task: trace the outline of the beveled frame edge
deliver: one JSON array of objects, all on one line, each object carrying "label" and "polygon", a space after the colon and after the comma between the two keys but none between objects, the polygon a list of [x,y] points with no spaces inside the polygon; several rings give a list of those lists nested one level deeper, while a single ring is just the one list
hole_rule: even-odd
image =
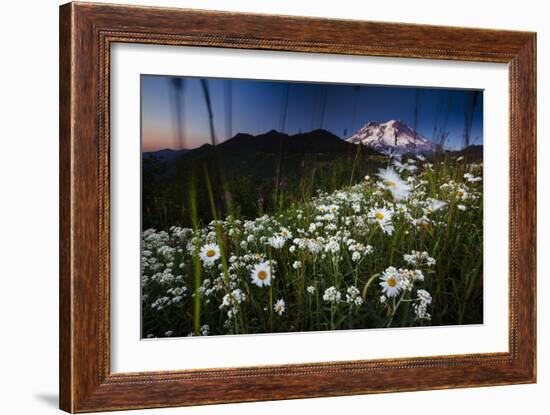
[{"label": "beveled frame edge", "polygon": [[[82,412],[327,396],[535,382],[536,378],[536,170],[536,37],[534,33],[343,20],[245,14],[162,8],[79,3],[70,3],[60,7],[60,408],[69,412]],[[109,70],[110,45],[115,42],[203,46],[382,56],[497,62],[510,64],[510,352],[421,358],[315,363],[259,367],[117,374],[110,374],[109,361]]]}]

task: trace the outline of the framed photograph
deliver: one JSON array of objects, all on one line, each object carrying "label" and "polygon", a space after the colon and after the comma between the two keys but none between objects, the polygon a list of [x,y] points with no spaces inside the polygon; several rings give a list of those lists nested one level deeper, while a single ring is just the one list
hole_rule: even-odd
[{"label": "framed photograph", "polygon": [[536,161],[536,34],[524,32],[79,3],[69,3],[60,7],[60,407],[69,413],[526,383],[536,382]]}]

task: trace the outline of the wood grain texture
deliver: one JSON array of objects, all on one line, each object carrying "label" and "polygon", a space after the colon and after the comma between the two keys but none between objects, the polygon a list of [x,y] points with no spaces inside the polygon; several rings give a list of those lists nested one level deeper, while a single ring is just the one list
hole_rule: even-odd
[{"label": "wood grain texture", "polygon": [[59,295],[59,347],[60,351],[59,368],[60,376],[64,378],[60,383],[59,403],[61,408],[72,410],[72,387],[73,383],[72,356],[72,324],[71,317],[72,313],[71,262],[72,249],[70,233],[71,219],[71,151],[72,132],[71,123],[73,117],[71,105],[72,99],[71,92],[72,66],[71,62],[72,48],[72,20],[69,8],[60,8],[59,73],[60,80],[59,91],[59,99],[60,105],[59,122],[60,140],[59,169],[60,173],[59,180],[60,195],[59,204],[59,214],[60,220],[59,225],[60,251],[59,268],[60,272]]},{"label": "wood grain texture", "polygon": [[[534,382],[536,377],[535,271],[536,267],[536,159],[536,37],[534,33],[446,27],[212,12],[159,8],[71,3],[60,8],[60,408],[69,412],[78,412],[204,404],[213,403],[344,395]],[[109,91],[110,45],[115,42],[161,44],[417,58],[509,63],[510,72],[510,313],[509,352],[458,356],[300,364],[277,366],[120,374],[110,372],[109,309]]]}]

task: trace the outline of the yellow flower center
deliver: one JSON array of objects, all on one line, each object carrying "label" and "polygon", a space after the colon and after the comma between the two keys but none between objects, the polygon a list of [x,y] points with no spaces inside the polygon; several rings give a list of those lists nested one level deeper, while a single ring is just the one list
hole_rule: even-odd
[{"label": "yellow flower center", "polygon": [[456,196],[458,197],[462,197],[464,194],[464,192],[462,191],[457,191]]},{"label": "yellow flower center", "polygon": [[214,249],[211,249],[207,251],[206,254],[207,257],[213,257],[215,254],[216,253]]},{"label": "yellow flower center", "polygon": [[397,185],[397,183],[393,181],[387,181],[387,186],[392,187],[398,186]]},{"label": "yellow flower center", "polygon": [[380,220],[384,219],[384,214],[381,212],[376,212],[375,214],[375,218],[378,220]]},{"label": "yellow flower center", "polygon": [[387,280],[387,284],[391,287],[395,287],[397,284],[397,282],[395,278],[393,277],[391,277]]},{"label": "yellow flower center", "polygon": [[258,272],[258,278],[263,281],[264,280],[267,278],[267,272],[263,270],[262,270]]}]

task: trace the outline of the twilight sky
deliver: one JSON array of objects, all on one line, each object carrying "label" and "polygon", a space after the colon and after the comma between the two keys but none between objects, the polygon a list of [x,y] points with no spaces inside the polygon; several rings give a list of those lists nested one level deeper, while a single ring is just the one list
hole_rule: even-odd
[{"label": "twilight sky", "polygon": [[[290,134],[323,128],[343,138],[349,137],[368,121],[387,121],[391,119],[400,119],[428,139],[433,140],[437,129],[448,132],[447,148],[463,148],[465,124],[471,124],[470,144],[483,144],[483,93],[477,93],[477,103],[473,106],[475,92],[471,90],[360,85],[217,79],[210,78],[205,80],[212,109],[215,139],[219,143],[241,132],[257,135],[275,129]],[[201,78],[141,75],[142,151],[154,151],[167,148],[178,149],[191,149],[211,141],[208,111]],[[178,132],[178,106],[179,112],[181,139]],[[464,120],[471,119],[471,123]]]}]

